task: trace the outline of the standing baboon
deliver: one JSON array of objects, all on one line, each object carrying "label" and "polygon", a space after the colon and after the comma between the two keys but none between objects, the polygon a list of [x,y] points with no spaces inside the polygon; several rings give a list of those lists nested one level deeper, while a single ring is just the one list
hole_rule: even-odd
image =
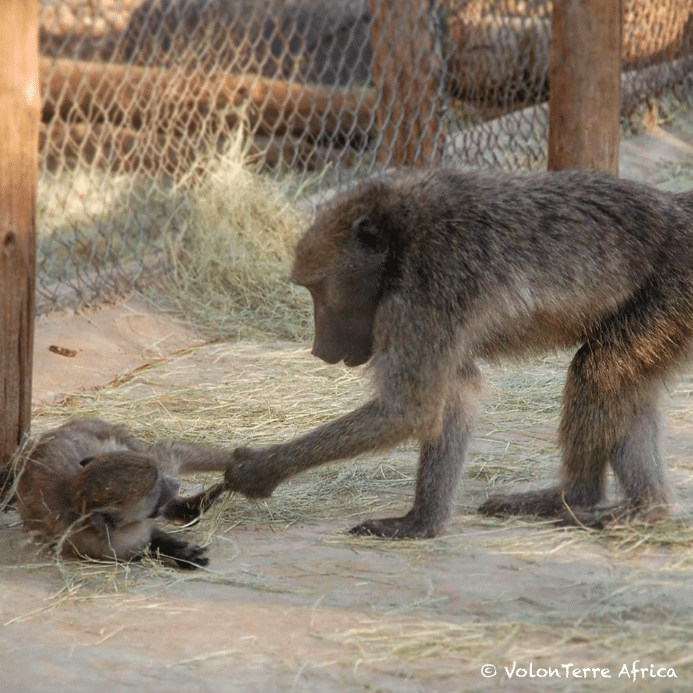
[{"label": "standing baboon", "polygon": [[[546,490],[490,498],[479,509],[485,513],[576,517],[596,526],[612,518],[662,513],[670,500],[659,448],[659,395],[664,380],[689,354],[693,333],[693,193],[672,194],[596,172],[569,171],[527,175],[438,171],[399,172],[361,185],[329,203],[297,245],[293,281],[308,288],[314,301],[315,337],[312,353],[327,362],[356,366],[370,360],[377,395],[364,406],[293,441],[256,450],[238,447],[225,476],[229,488],[251,497],[268,497],[279,483],[298,472],[332,460],[390,446],[410,436],[420,440],[421,450],[413,508],[403,517],[365,521],[352,532],[393,537],[429,537],[438,534],[450,514],[455,489],[473,427],[482,380],[474,360],[497,358],[577,345],[565,387],[560,435],[563,458],[561,483]],[[625,500],[609,509],[600,508],[609,464],[621,485]]]},{"label": "standing baboon", "polygon": [[127,560],[140,557],[148,551],[172,561],[180,568],[193,569],[207,564],[206,549],[175,537],[163,531],[152,519],[157,517],[186,522],[196,518],[215,501],[224,489],[223,481],[192,497],[182,498],[178,496],[180,484],[177,474],[223,470],[229,461],[231,453],[192,443],[164,441],[149,446],[124,428],[95,419],[76,419],[43,434],[21,470],[17,488],[17,504],[26,529],[50,541],[61,542],[68,553],[85,557]]}]

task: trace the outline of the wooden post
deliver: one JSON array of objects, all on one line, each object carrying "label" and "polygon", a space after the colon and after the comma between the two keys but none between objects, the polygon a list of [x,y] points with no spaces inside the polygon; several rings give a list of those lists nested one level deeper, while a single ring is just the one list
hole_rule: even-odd
[{"label": "wooden post", "polygon": [[552,42],[550,76],[548,166],[550,170],[570,168],[602,169],[618,175],[619,157],[619,140],[620,84],[622,33],[622,0],[554,0],[553,7]]},{"label": "wooden post", "polygon": [[441,88],[442,66],[440,35],[442,25],[438,19],[438,0],[369,0],[373,54],[373,75],[377,100],[376,119],[382,135],[380,157],[383,166],[410,165],[423,166],[440,162],[445,138],[442,125],[444,102]]},{"label": "wooden post", "polygon": [[30,425],[31,387],[36,260],[35,215],[38,164],[39,90],[38,65],[38,23],[37,0],[1,0],[0,5],[0,320],[0,475],[8,471],[7,464]]}]

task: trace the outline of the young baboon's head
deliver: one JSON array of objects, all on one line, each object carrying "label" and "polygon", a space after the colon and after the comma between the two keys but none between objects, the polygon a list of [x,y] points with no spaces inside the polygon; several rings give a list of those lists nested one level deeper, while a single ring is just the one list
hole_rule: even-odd
[{"label": "young baboon's head", "polygon": [[110,528],[151,517],[157,517],[165,505],[176,496],[180,485],[179,481],[162,473],[155,461],[148,456],[130,452],[112,452],[85,459],[81,462],[83,469],[73,483],[73,506],[76,512],[83,516],[99,517],[99,524],[104,524]]}]

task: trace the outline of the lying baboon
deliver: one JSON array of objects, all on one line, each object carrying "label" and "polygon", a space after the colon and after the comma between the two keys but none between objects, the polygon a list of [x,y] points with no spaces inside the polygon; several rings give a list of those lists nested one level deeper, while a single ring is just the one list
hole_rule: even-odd
[{"label": "lying baboon", "polygon": [[[659,449],[660,418],[658,399],[665,378],[689,356],[693,333],[693,193],[673,194],[597,172],[571,171],[525,175],[444,170],[401,171],[363,184],[329,202],[297,245],[292,281],[308,288],[314,301],[315,337],[312,353],[327,362],[356,366],[370,360],[377,395],[364,406],[291,442],[259,449],[237,448],[225,476],[229,488],[251,497],[266,497],[287,477],[329,461],[387,447],[412,436],[420,440],[421,450],[413,508],[403,517],[369,520],[353,528],[353,533],[395,537],[431,537],[439,533],[450,514],[455,490],[474,423],[483,382],[474,360],[478,358],[496,359],[561,347],[578,346],[567,376],[559,438],[563,454],[561,481],[549,489],[489,498],[479,509],[486,514],[528,514],[572,518],[597,526],[614,518],[651,517],[664,512],[670,496]],[[609,464],[623,489],[624,500],[611,508],[601,507]]]},{"label": "lying baboon", "polygon": [[160,516],[169,520],[186,522],[195,519],[215,501],[224,490],[223,481],[192,497],[182,498],[178,496],[180,484],[177,474],[224,470],[231,456],[228,452],[192,443],[164,441],[149,446],[124,428],[95,419],[75,419],[42,435],[20,472],[16,500],[26,529],[52,542],[61,542],[68,553],[90,558],[128,560],[140,557],[148,552],[171,561],[179,568],[193,569],[207,564],[206,549],[175,537],[161,529],[152,519]]}]

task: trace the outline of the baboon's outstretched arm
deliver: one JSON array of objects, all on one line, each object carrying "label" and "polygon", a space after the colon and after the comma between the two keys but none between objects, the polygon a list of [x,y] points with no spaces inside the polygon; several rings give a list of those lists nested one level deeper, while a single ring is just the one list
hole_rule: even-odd
[{"label": "baboon's outstretched arm", "polygon": [[392,446],[414,434],[411,422],[406,418],[392,413],[379,400],[375,399],[363,406],[286,443],[255,449],[240,447],[233,452],[231,463],[226,470],[225,479],[229,490],[240,492],[251,498],[262,498],[270,496],[276,486],[293,475],[332,461]]},{"label": "baboon's outstretched arm", "polygon": [[422,419],[420,409],[394,409],[377,399],[290,442],[259,449],[237,448],[225,477],[228,488],[253,498],[268,497],[277,485],[289,477],[313,467],[335,460],[390,447],[408,438],[417,437],[421,449],[413,508],[405,516],[367,521],[353,528],[351,532],[396,538],[436,536],[449,517],[460,472],[464,465],[468,444],[476,419],[480,394],[483,388],[483,379],[476,366],[469,365],[458,369],[457,380],[437,407],[432,404],[427,407],[428,415]]},{"label": "baboon's outstretched arm", "polygon": [[154,457],[168,472],[174,475],[224,471],[230,460],[230,451],[192,442],[166,440],[155,443],[147,449],[147,453]]}]

